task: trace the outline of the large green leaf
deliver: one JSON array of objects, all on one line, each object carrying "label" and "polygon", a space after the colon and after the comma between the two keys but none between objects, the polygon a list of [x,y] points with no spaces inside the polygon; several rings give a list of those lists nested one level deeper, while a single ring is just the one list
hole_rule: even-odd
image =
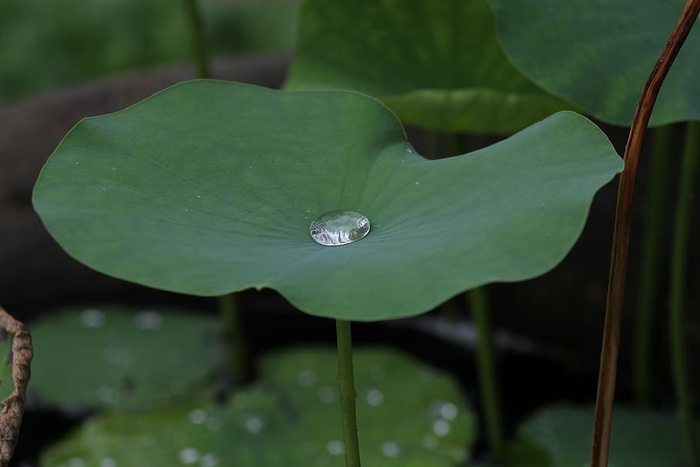
[{"label": "large green leaf", "polygon": [[[593,410],[589,408],[556,405],[539,411],[519,428],[517,438],[512,447],[511,466],[516,467],[567,467],[588,465],[590,458],[590,441],[592,436]],[[613,420],[610,459],[609,464],[615,467],[651,467],[688,465],[679,420],[670,414],[616,407]]]},{"label": "large green leaf", "polygon": [[[601,120],[622,125],[630,125],[643,87],[668,39],[685,4],[684,0],[622,0],[610,1],[572,0],[564,5],[558,0],[489,0],[496,15],[500,37],[506,52],[520,70],[536,83],[552,93],[573,103]],[[697,84],[700,73],[700,31],[695,26],[678,56],[662,87],[650,124],[657,125],[686,120],[700,120],[700,88]]]},{"label": "large green leaf", "polygon": [[44,403],[58,406],[65,409],[106,407],[124,409],[149,408],[185,399],[202,390],[223,363],[223,338],[218,334],[215,320],[206,316],[169,309],[150,309],[132,310],[116,306],[83,308],[72,307],[60,310],[32,323],[32,334],[36,355],[32,363],[32,377],[29,394]]},{"label": "large green leaf", "polygon": [[287,84],[288,89],[339,88],[358,90],[378,97],[394,111],[404,123],[441,131],[465,131],[485,133],[512,133],[568,106],[529,82],[506,58],[498,43],[494,20],[486,0],[441,0],[437,2],[418,0],[389,1],[363,0],[348,2],[339,0],[307,0],[302,9],[297,51]]},{"label": "large green leaf", "polygon": [[[195,81],[173,87],[123,112],[84,120],[71,131],[46,164],[35,187],[34,205],[49,231],[71,255],[99,271],[153,287],[197,295],[218,295],[251,287],[277,289],[298,308],[311,314],[355,320],[376,320],[421,314],[463,290],[493,281],[517,281],[545,273],[562,259],[581,232],[593,194],[621,168],[621,161],[601,131],[584,118],[569,112],[557,114],[498,144],[470,154],[432,162],[413,152],[397,119],[378,101],[350,91],[285,92],[225,82]],[[327,247],[316,244],[309,235],[309,223],[319,215],[340,208],[366,214],[372,225],[369,236],[347,246]]]},{"label": "large green leaf", "polygon": [[[123,467],[193,465],[206,467],[251,466],[320,466],[339,467],[344,464],[337,390],[337,355],[333,349],[314,348],[290,350],[268,356],[263,360],[261,380],[251,387],[232,396],[225,408],[206,403],[192,404],[139,414],[110,414],[94,418],[45,454],[41,466],[56,467],[117,465]],[[355,364],[358,400],[357,413],[363,464],[387,467],[452,467],[464,461],[475,438],[475,419],[461,397],[456,383],[448,377],[396,352],[377,349],[361,349],[355,352]]]}]

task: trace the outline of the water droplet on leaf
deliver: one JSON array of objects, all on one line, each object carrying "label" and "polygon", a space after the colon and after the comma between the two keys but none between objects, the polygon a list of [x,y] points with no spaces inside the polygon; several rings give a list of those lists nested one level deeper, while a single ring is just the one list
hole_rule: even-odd
[{"label": "water droplet on leaf", "polygon": [[146,330],[156,330],[162,327],[163,323],[163,317],[158,313],[153,311],[148,310],[139,313],[135,315],[134,320],[136,326],[141,329]]},{"label": "water droplet on leaf", "polygon": [[204,455],[203,455],[200,462],[200,466],[205,467],[214,467],[218,465],[219,460],[217,455],[213,453],[208,453]]},{"label": "water droplet on leaf", "polygon": [[454,404],[450,403],[445,403],[440,407],[439,412],[440,416],[444,419],[450,421],[455,419],[458,413],[458,409]]},{"label": "water droplet on leaf", "polygon": [[207,428],[211,431],[218,431],[221,429],[222,423],[221,419],[218,417],[212,417],[210,416],[207,421],[206,424]]},{"label": "water droplet on leaf", "polygon": [[105,403],[110,404],[116,404],[120,398],[114,388],[107,386],[100,386],[97,390],[97,395],[98,399]]},{"label": "water droplet on leaf", "polygon": [[343,454],[344,450],[344,446],[342,442],[338,440],[333,440],[328,443],[326,447],[328,452],[332,455],[337,456]]},{"label": "water droplet on leaf", "polygon": [[435,449],[438,445],[438,441],[434,436],[430,435],[426,435],[423,439],[423,446],[428,449]]},{"label": "water droplet on leaf", "polygon": [[201,425],[207,421],[207,415],[205,411],[201,409],[193,409],[189,414],[189,418],[190,422],[197,425]]},{"label": "water droplet on leaf", "polygon": [[318,394],[321,401],[325,403],[332,403],[336,402],[337,398],[337,392],[335,388],[328,386],[324,386],[319,389]]},{"label": "water droplet on leaf", "polygon": [[82,325],[87,328],[98,328],[102,327],[105,323],[105,316],[104,312],[98,309],[90,308],[91,309],[86,309],[81,313],[80,317]]},{"label": "water droplet on leaf", "polygon": [[325,213],[313,221],[310,226],[310,233],[313,239],[318,243],[325,246],[337,246],[349,244],[365,237],[370,232],[370,223],[367,217],[357,212],[344,210],[336,210]]},{"label": "water droplet on leaf", "polygon": [[373,390],[368,391],[366,395],[366,400],[369,405],[376,407],[381,405],[384,401],[384,395],[380,390],[376,389],[371,389]]},{"label": "water droplet on leaf", "polygon": [[312,387],[315,383],[316,379],[316,375],[312,371],[308,370],[303,370],[298,374],[297,379],[299,385],[303,387]]},{"label": "water droplet on leaf", "polygon": [[262,419],[258,417],[250,417],[245,420],[244,425],[246,430],[251,433],[256,434],[260,432],[264,428],[264,424]]},{"label": "water droplet on leaf", "polygon": [[450,429],[450,425],[447,421],[443,420],[438,420],[433,423],[433,430],[434,434],[440,437],[444,437],[445,436],[449,433]]},{"label": "water droplet on leaf", "polygon": [[193,464],[197,462],[200,458],[200,454],[198,450],[194,448],[189,447],[182,449],[179,453],[179,458],[182,463],[187,464]]},{"label": "water droplet on leaf", "polygon": [[401,452],[401,448],[400,448],[399,444],[394,441],[387,441],[382,444],[381,449],[382,454],[387,457],[394,458],[398,456]]}]

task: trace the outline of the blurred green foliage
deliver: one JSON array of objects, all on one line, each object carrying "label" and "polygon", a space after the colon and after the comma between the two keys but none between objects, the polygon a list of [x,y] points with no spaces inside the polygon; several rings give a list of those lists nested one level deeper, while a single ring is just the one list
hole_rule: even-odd
[{"label": "blurred green foliage", "polygon": [[[159,65],[183,63],[191,59],[190,37],[183,2],[170,0],[23,0],[4,4],[0,24],[0,100],[29,94],[70,83],[87,80],[129,70]],[[300,0],[200,0],[210,45],[214,55],[238,52],[268,52],[291,50],[296,32],[297,12]]]}]

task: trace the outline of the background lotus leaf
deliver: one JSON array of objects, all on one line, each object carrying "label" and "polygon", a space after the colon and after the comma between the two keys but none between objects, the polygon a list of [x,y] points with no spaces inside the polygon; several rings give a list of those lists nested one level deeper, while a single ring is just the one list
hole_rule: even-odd
[{"label": "background lotus leaf", "polygon": [[12,353],[12,345],[13,335],[3,330],[0,334],[0,401],[4,400],[13,392],[15,388],[12,376],[12,361],[11,357]]},{"label": "background lotus leaf", "polygon": [[353,89],[378,97],[394,111],[404,123],[434,130],[455,132],[512,133],[549,115],[570,106],[543,91],[526,79],[508,60],[498,44],[493,16],[485,0],[442,0],[436,3],[417,0],[389,1],[361,0],[353,2],[321,0],[307,0],[302,8],[296,54],[286,86],[290,89],[317,89],[322,88]]},{"label": "background lotus leaf", "polygon": [[[406,141],[400,122],[377,100],[349,91],[287,92],[218,81],[195,81],[174,86],[122,112],[84,120],[70,132],[43,168],[34,191],[34,206],[50,233],[72,256],[101,272],[156,288],[197,295],[219,295],[252,287],[276,289],[301,310],[317,315],[354,320],[376,320],[421,314],[461,291],[492,281],[516,281],[542,274],[560,262],[581,232],[594,192],[620,170],[622,163],[603,133],[585,118],[569,112],[557,114],[500,143],[466,155],[431,162],[419,156]],[[356,211],[368,216],[373,228],[366,238],[346,246],[326,247],[316,244],[308,232],[312,219],[336,208]]]},{"label": "background lotus leaf", "polygon": [[[567,3],[565,8],[557,0],[489,0],[496,16],[499,34],[505,51],[519,69],[539,86],[579,107],[599,119],[616,124],[630,126],[639,96],[675,25],[685,4],[684,0],[629,0],[603,1],[575,0]],[[700,73],[700,31],[694,27],[663,84],[649,125],[657,125],[686,120],[700,120],[700,88],[697,84]]]},{"label": "background lotus leaf", "polygon": [[[556,405],[541,410],[520,426],[518,435],[512,447],[511,466],[516,467],[564,467],[588,465],[590,458],[590,442],[592,435],[593,408]],[[679,420],[672,414],[620,407],[616,407],[614,416],[609,464],[616,467],[648,467],[688,465]]]},{"label": "background lotus leaf", "polygon": [[[338,467],[344,465],[340,416],[338,409],[337,380],[337,354],[333,348],[311,348],[307,349],[288,349],[265,357],[262,362],[260,381],[245,390],[234,393],[224,407],[201,402],[140,413],[115,413],[96,417],[47,452],[41,462],[42,467],[84,465],[155,466],[194,465],[206,467],[251,466],[300,466],[319,465]],[[358,396],[357,411],[363,463],[388,467],[451,467],[465,461],[476,435],[475,418],[461,397],[457,384],[447,376],[394,351],[378,349],[357,349],[354,355]]]},{"label": "background lotus leaf", "polygon": [[57,406],[65,410],[90,408],[135,409],[150,408],[186,399],[194,393],[200,393],[222,366],[225,355],[223,337],[219,334],[216,320],[209,316],[168,309],[130,309],[114,306],[97,307],[71,307],[59,310],[32,323],[32,334],[35,351],[29,396],[42,403]]}]

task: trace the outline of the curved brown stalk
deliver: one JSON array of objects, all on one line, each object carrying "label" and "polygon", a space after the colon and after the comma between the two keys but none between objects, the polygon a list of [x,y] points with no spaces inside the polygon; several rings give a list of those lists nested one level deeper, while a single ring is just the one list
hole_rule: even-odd
[{"label": "curved brown stalk", "polygon": [[17,321],[0,306],[0,327],[13,336],[12,345],[12,381],[14,385],[14,390],[6,399],[1,402],[2,408],[0,412],[0,467],[5,467],[9,464],[18,440],[19,432],[26,404],[26,390],[30,375],[30,365],[33,353],[31,338],[28,330],[21,322]]},{"label": "curved brown stalk", "polygon": [[620,178],[617,201],[606,309],[594,421],[591,461],[591,467],[606,467],[608,463],[612,416],[618,357],[625,278],[629,245],[631,210],[639,158],[645,131],[659,91],[665,77],[694,23],[700,9],[700,0],[689,0],[686,5],[668,42],[642,91],[642,95],[637,107],[626,145],[624,157],[625,167]]}]

